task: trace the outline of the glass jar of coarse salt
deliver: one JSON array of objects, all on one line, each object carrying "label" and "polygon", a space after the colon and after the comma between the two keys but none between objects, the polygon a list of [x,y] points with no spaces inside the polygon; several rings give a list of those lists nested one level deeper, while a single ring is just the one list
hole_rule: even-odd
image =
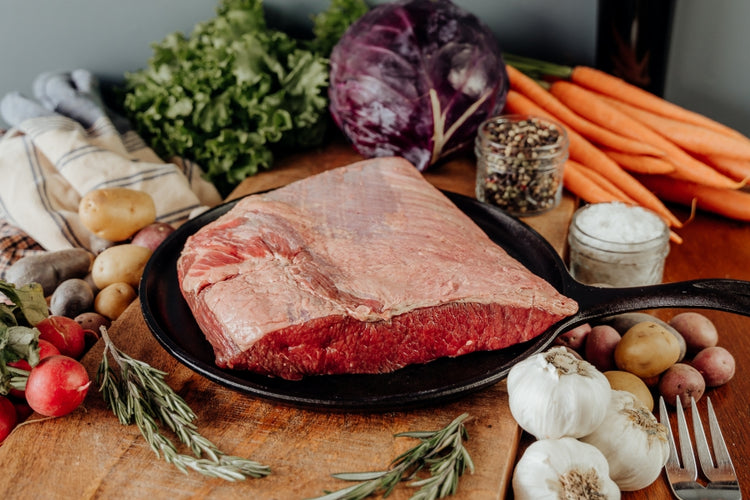
[{"label": "glass jar of coarse salt", "polygon": [[528,216],[541,214],[558,206],[562,197],[564,164],[568,157],[568,138],[564,127],[555,121],[530,115],[502,115],[488,119],[479,126],[475,143],[477,163],[475,195],[479,201],[492,204],[515,216]]},{"label": "glass jar of coarse salt", "polygon": [[590,204],[578,209],[573,216],[568,234],[569,252],[569,269],[572,276],[581,283],[599,286],[623,287],[640,286],[662,283],[665,260],[668,253],[670,236],[667,224],[655,213],[645,208],[618,202]]}]

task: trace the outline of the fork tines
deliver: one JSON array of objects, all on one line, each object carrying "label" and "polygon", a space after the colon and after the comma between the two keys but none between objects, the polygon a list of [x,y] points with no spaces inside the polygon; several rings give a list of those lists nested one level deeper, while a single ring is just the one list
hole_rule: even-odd
[{"label": "fork tines", "polygon": [[709,482],[706,487],[697,482],[698,473],[689,432],[680,398],[678,396],[675,403],[677,418],[677,425],[682,461],[681,465],[663,396],[659,401],[660,422],[667,427],[669,440],[670,454],[665,468],[672,490],[678,498],[701,498],[702,494],[696,495],[702,490],[704,494],[711,490],[710,498],[740,500],[741,494],[736,475],[710,399],[706,398],[707,402],[709,429],[712,442],[713,453],[716,459],[714,464],[701,419],[694,398],[691,398],[691,409],[696,448],[701,469]]}]

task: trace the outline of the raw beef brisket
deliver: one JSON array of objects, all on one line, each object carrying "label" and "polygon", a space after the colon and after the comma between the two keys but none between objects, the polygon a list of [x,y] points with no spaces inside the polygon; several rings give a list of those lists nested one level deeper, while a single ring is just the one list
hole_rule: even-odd
[{"label": "raw beef brisket", "polygon": [[456,356],[479,350],[493,350],[531,339],[562,318],[575,312],[577,304],[531,273],[488,238],[483,231],[404,159],[376,158],[325,172],[272,191],[243,198],[228,212],[189,238],[178,261],[178,274],[184,297],[214,350],[217,365],[292,379],[314,374],[381,373],[447,356]]}]

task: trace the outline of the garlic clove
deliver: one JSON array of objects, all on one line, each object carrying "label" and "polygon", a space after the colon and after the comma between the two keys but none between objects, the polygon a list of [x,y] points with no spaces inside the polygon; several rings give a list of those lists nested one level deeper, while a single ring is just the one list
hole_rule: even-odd
[{"label": "garlic clove", "polygon": [[604,418],[611,395],[611,388],[605,376],[587,361],[578,358],[567,351],[565,347],[556,347],[545,352],[534,355],[514,365],[508,374],[507,382],[510,411],[520,427],[538,439],[552,439],[568,436],[577,438],[591,433],[599,426]]},{"label": "garlic clove", "polygon": [[608,460],[611,477],[623,491],[634,491],[647,487],[657,479],[669,456],[668,436],[666,427],[658,421],[651,411],[636,397],[628,391],[613,390],[605,418],[600,426],[592,433],[581,438],[581,440],[598,448]]},{"label": "garlic clove", "polygon": [[610,479],[608,462],[602,453],[595,447],[572,438],[566,437],[558,439],[540,440],[533,443],[528,447],[516,465],[512,480],[513,495],[516,500],[575,499],[581,500],[594,498],[605,500],[620,499],[620,491],[615,482]]}]

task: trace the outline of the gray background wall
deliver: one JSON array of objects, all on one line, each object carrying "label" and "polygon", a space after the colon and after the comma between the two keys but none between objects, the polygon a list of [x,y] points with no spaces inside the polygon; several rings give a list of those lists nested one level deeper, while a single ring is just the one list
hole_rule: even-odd
[{"label": "gray background wall", "polygon": [[[150,44],[173,31],[190,32],[195,23],[215,15],[216,0],[0,0],[0,95],[16,90],[29,94],[31,81],[39,72],[87,68],[106,81],[120,81],[124,72],[142,68],[151,55]],[[677,0],[665,91],[666,98],[732,126],[750,136],[750,33],[746,23],[750,17],[750,3],[746,0]],[[594,64],[595,51],[597,0],[453,0],[486,21],[496,31],[502,50],[545,58],[568,64]],[[309,15],[327,8],[328,0],[264,0],[269,22],[286,29],[309,29]]]}]

